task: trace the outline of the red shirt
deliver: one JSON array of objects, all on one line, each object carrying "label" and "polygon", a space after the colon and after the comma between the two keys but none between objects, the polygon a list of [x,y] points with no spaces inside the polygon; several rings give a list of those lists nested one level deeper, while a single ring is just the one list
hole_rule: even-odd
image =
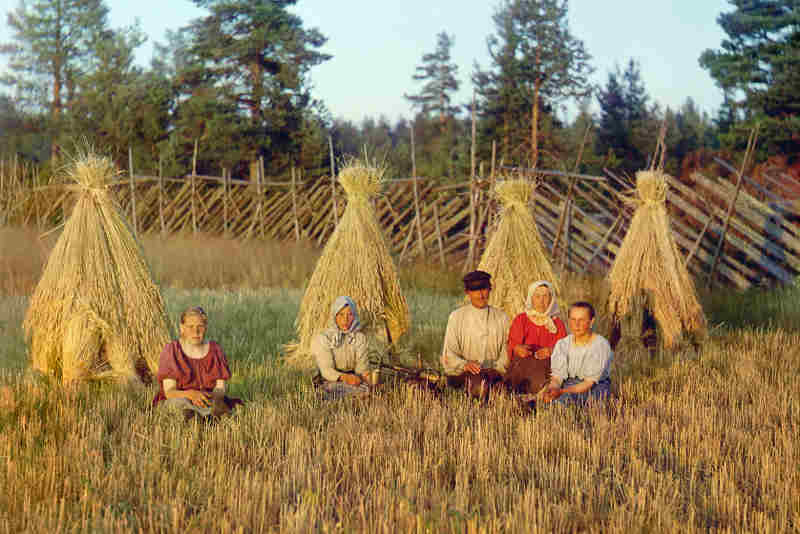
[{"label": "red shirt", "polygon": [[226,357],[220,346],[215,341],[210,341],[208,352],[203,358],[196,359],[188,357],[182,350],[179,341],[175,340],[166,345],[160,356],[157,378],[160,384],[160,389],[153,401],[153,405],[166,399],[163,387],[163,380],[167,378],[174,379],[178,390],[185,390],[192,389],[210,393],[216,385],[216,380],[228,380],[231,375]]},{"label": "red shirt", "polygon": [[557,317],[552,317],[557,329],[555,333],[550,333],[544,325],[538,326],[531,321],[527,314],[523,312],[516,316],[512,323],[509,331],[507,348],[509,353],[510,361],[515,358],[513,351],[514,347],[520,344],[532,345],[534,352],[543,347],[553,348],[558,340],[567,336],[566,328],[562,320]]}]

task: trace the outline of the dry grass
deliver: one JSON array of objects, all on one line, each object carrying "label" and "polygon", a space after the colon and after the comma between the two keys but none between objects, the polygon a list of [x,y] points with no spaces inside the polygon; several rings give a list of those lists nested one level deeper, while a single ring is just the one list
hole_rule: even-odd
[{"label": "dry grass", "polygon": [[684,264],[683,259],[673,239],[665,203],[669,185],[665,175],[658,170],[636,172],[636,196],[627,200],[637,207],[609,275],[610,291],[608,306],[611,314],[620,319],[632,312],[634,301],[642,295],[647,297],[652,312],[661,329],[665,347],[672,347],[683,332],[703,332],[706,325],[705,317],[692,280]]},{"label": "dry grass", "polygon": [[50,255],[39,282],[31,298],[24,326],[30,345],[33,367],[39,371],[59,377],[66,381],[111,376],[128,380],[147,379],[157,371],[159,351],[169,339],[170,333],[160,290],[153,281],[141,248],[110,195],[108,186],[118,174],[111,159],[88,152],[76,155],[65,170],[77,197],[76,205]]},{"label": "dry grass", "polygon": [[542,279],[552,283],[557,297],[561,297],[561,284],[554,274],[547,251],[543,244],[529,205],[529,201],[535,186],[529,180],[509,179],[498,184],[495,189],[495,194],[502,206],[501,218],[496,228],[490,237],[480,261],[478,269],[488,272],[492,275],[493,290],[490,296],[490,304],[503,310],[512,318],[524,311],[528,285],[535,281]]},{"label": "dry grass", "polygon": [[357,304],[361,320],[366,330],[379,335],[389,333],[392,342],[396,342],[409,328],[408,306],[399,284],[398,274],[373,208],[369,200],[381,190],[384,168],[354,159],[339,172],[338,180],[347,194],[347,206],[332,235],[328,240],[309,281],[296,321],[297,341],[287,346],[287,361],[299,368],[313,367],[313,359],[310,354],[310,342],[316,334],[329,325],[331,304],[339,295],[350,296]]},{"label": "dry grass", "polygon": [[[45,531],[273,532],[344,531],[395,532],[561,532],[590,530],[608,532],[795,531],[800,523],[800,452],[795,444],[800,418],[796,377],[800,371],[800,335],[779,330],[748,329],[713,333],[695,360],[678,359],[666,353],[659,361],[632,359],[618,354],[612,378],[622,400],[607,410],[548,409],[533,416],[520,414],[505,397],[485,407],[455,394],[436,399],[412,390],[390,388],[371,400],[323,404],[314,398],[301,376],[275,363],[277,347],[291,335],[299,291],[231,292],[168,292],[171,311],[199,301],[210,309],[212,336],[227,348],[234,372],[233,391],[250,401],[237,416],[210,427],[186,424],[146,409],[153,391],[93,386],[72,392],[7,371],[0,376],[0,521],[0,532]],[[425,330],[442,336],[448,311],[460,298],[411,293],[409,301],[416,320],[409,338]],[[23,309],[17,298],[0,302],[0,318],[17,326]],[[575,287],[565,280],[565,294],[583,294],[598,291],[586,281]],[[427,352],[439,349],[432,336]]]},{"label": "dry grass", "polygon": [[[308,281],[319,252],[308,243],[279,243],[268,241],[243,241],[201,234],[194,236],[171,236],[167,238],[146,235],[140,238],[147,261],[153,270],[154,278],[163,286],[185,289],[253,289],[267,287],[301,287]],[[20,228],[2,228],[0,232],[0,295],[30,295],[39,280],[48,256],[60,234],[56,232],[42,235],[32,229]]]}]

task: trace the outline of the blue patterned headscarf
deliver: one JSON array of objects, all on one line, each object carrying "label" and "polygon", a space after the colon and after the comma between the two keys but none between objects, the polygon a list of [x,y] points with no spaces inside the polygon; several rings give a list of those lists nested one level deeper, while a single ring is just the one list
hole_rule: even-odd
[{"label": "blue patterned headscarf", "polygon": [[[361,329],[361,325],[356,304],[349,296],[338,296],[331,307],[331,324],[328,330],[331,335],[332,348],[336,348],[347,342],[352,343],[353,339],[353,334],[357,332]],[[336,314],[340,311],[348,305],[353,315],[353,319],[347,331],[340,330],[336,322]]]}]

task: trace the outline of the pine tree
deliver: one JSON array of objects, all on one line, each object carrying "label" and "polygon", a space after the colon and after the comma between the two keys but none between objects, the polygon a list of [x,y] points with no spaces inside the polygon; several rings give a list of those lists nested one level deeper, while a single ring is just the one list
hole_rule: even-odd
[{"label": "pine tree", "polygon": [[190,50],[193,58],[187,62],[190,69],[182,75],[195,89],[207,85],[214,96],[237,108],[246,118],[241,124],[240,138],[251,162],[251,177],[256,173],[255,163],[262,154],[274,166],[284,168],[290,165],[301,144],[307,112],[313,104],[307,80],[310,69],[328,59],[329,55],[317,51],[327,40],[317,29],[305,29],[300,18],[287,10],[297,0],[194,0],[196,5],[209,10],[209,15],[196,20],[188,27],[192,41]]},{"label": "pine tree", "polygon": [[417,81],[425,82],[419,93],[415,95],[404,95],[410,102],[424,114],[434,113],[438,116],[443,132],[447,120],[455,115],[458,111],[458,107],[451,104],[451,94],[455,93],[459,87],[457,76],[458,68],[451,60],[450,52],[453,45],[453,37],[442,31],[437,36],[437,46],[435,52],[422,55],[422,64],[417,66],[413,79]]},{"label": "pine tree", "polygon": [[565,98],[583,98],[590,92],[589,76],[593,70],[589,64],[590,56],[586,51],[583,42],[572,35],[567,24],[568,0],[506,0],[496,12],[493,18],[498,33],[488,39],[489,52],[493,65],[488,72],[477,71],[474,80],[481,92],[483,112],[501,116],[505,148],[510,149],[510,131],[513,127],[514,116],[527,115],[529,121],[528,162],[531,167],[536,167],[539,159],[539,132],[542,110]]},{"label": "pine tree", "polygon": [[[13,42],[0,45],[0,53],[8,56],[8,71],[1,77],[0,81],[16,90],[16,99],[31,108],[47,110],[51,119],[50,129],[57,135],[65,102],[68,106],[74,95],[77,81],[84,72],[84,66],[98,38],[107,28],[108,9],[102,0],[33,0],[29,2],[21,2],[18,8],[7,13],[7,23],[13,33]],[[52,143],[51,154],[54,158],[57,154],[57,145]]]},{"label": "pine tree", "polygon": [[720,50],[705,50],[700,57],[700,65],[707,70],[726,95],[727,109],[723,110],[723,122],[734,120],[734,125],[723,138],[726,144],[733,148],[743,148],[748,136],[748,132],[756,122],[760,123],[759,138],[762,156],[775,153],[794,154],[800,151],[800,100],[796,97],[800,90],[800,7],[797,0],[728,0],[736,10],[720,14],[717,21],[728,37],[722,41]]}]

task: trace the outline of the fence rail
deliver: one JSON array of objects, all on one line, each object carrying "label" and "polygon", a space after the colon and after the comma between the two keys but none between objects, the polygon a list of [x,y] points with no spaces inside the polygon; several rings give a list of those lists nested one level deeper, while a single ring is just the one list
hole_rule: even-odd
[{"label": "fence rail", "polygon": [[[168,178],[135,175],[111,185],[117,200],[137,233],[161,235],[203,233],[246,239],[305,240],[322,246],[331,234],[346,205],[345,193],[327,177],[314,181],[262,181],[254,183],[227,177],[195,176]],[[695,172],[688,181],[671,180],[667,202],[676,243],[689,260],[688,267],[698,278],[708,277],[719,240],[724,239],[723,252],[713,274],[718,282],[741,289],[764,283],[790,283],[800,270],[800,210],[784,196],[795,185],[781,175],[766,176],[760,183],[746,176],[747,186],[736,197],[732,179],[710,177]],[[400,262],[429,258],[459,269],[475,264],[498,217],[498,205],[489,192],[495,180],[490,176],[454,184],[441,184],[436,180],[416,178],[388,181],[383,193],[372,201],[392,252]],[[610,267],[626,233],[633,211],[617,199],[621,180],[609,172],[605,177],[549,172],[541,177],[531,205],[539,230],[556,264],[569,271],[603,273]],[[60,225],[73,207],[72,194],[56,184],[38,184],[34,168],[18,168],[10,162],[0,162],[0,223],[37,226],[44,230]],[[736,201],[729,229],[723,234],[724,216],[733,197]]]}]

